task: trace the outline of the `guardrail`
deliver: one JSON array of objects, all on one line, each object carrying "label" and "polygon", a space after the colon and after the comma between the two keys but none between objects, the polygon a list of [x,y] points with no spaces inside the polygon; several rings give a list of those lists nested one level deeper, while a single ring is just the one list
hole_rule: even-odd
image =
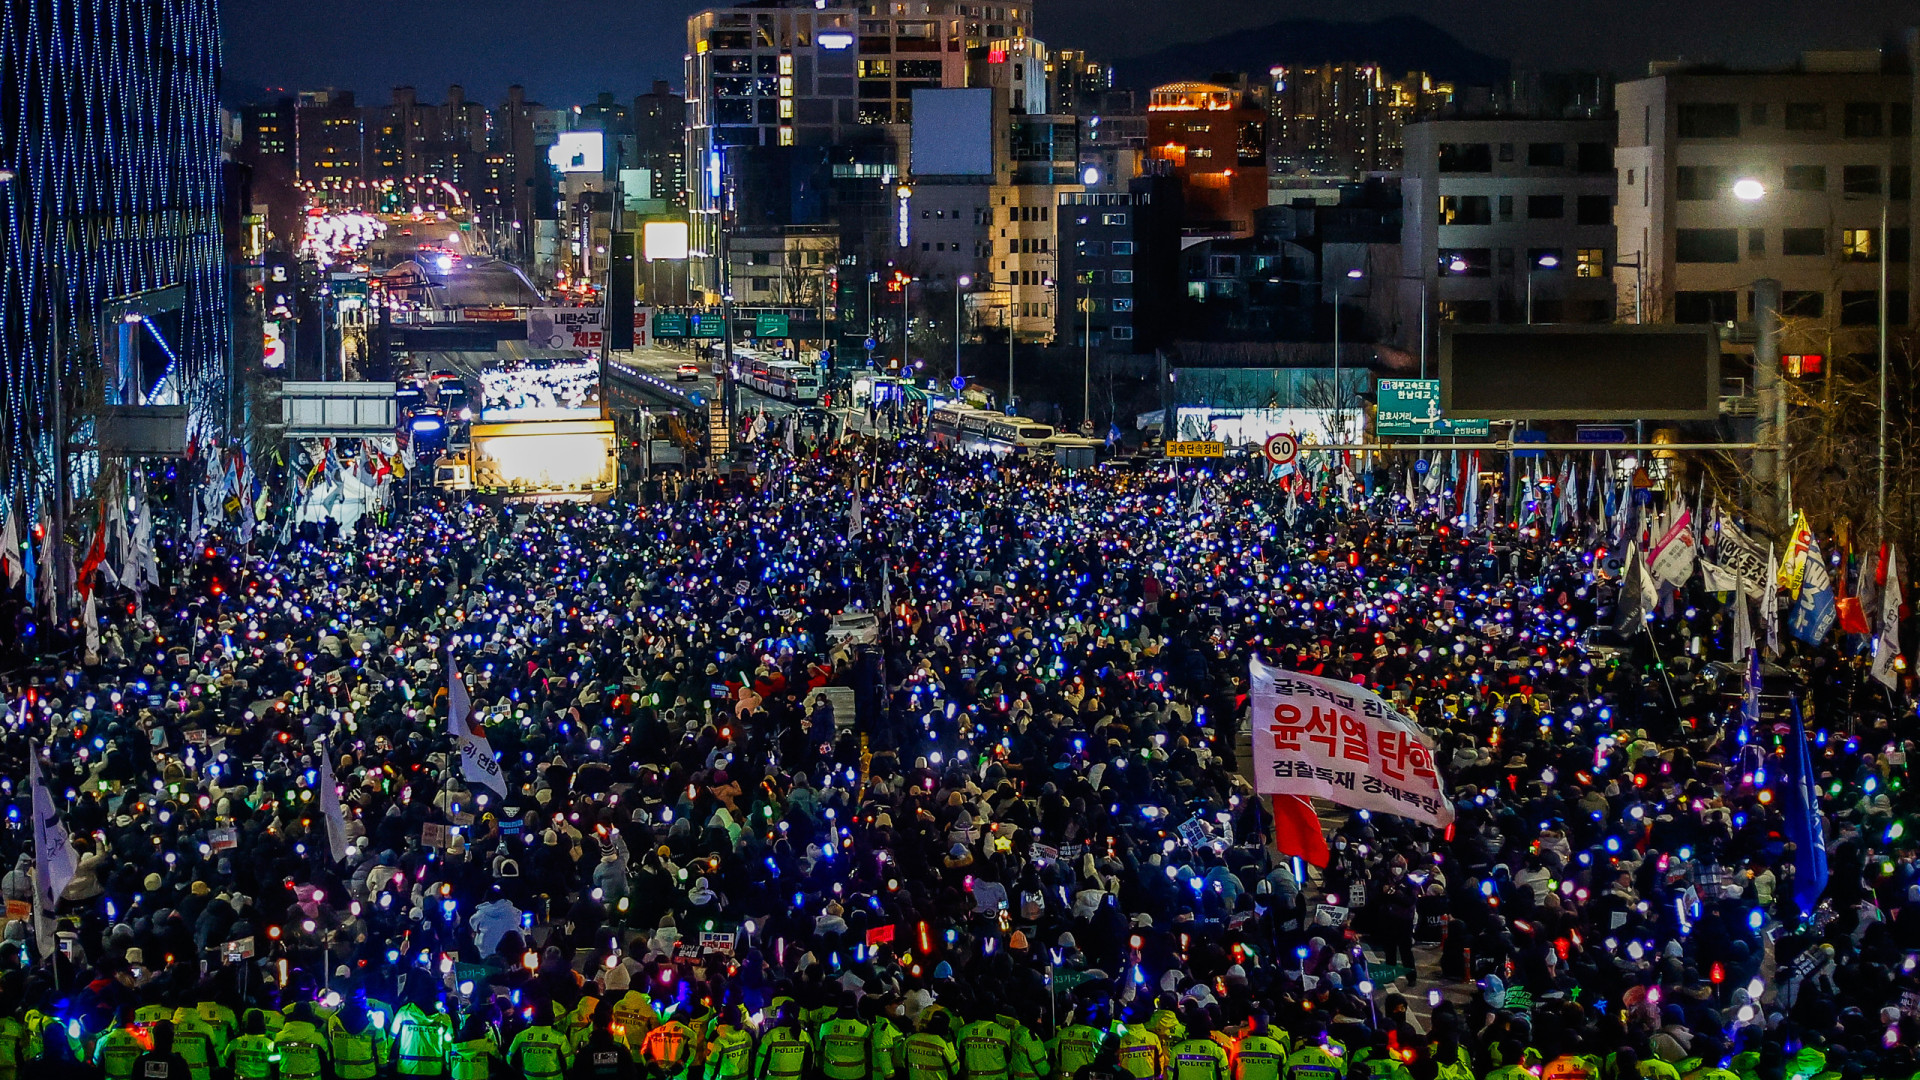
[{"label": "guardrail", "polygon": [[696,402],[692,394],[669,381],[645,372],[623,362],[609,358],[607,364],[609,371],[659,392],[673,400],[677,400],[689,407],[695,407],[702,402]]}]

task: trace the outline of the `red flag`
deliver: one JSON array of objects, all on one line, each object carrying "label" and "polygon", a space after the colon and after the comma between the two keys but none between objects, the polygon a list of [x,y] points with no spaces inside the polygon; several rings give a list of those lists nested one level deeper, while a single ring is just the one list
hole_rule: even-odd
[{"label": "red flag", "polygon": [[105,557],[105,546],[106,530],[104,522],[97,523],[89,550],[78,572],[77,588],[80,596],[84,599],[92,594],[94,574]]},{"label": "red flag", "polygon": [[1329,849],[1318,818],[1310,802],[1304,797],[1292,795],[1273,795],[1275,845],[1280,854],[1300,857],[1313,866],[1325,868],[1329,860]]}]

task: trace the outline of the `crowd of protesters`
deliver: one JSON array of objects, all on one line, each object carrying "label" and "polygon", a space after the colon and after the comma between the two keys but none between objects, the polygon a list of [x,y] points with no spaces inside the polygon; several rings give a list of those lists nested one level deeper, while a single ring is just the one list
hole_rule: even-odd
[{"label": "crowd of protesters", "polygon": [[[1912,1077],[1920,1028],[1920,895],[1905,758],[1917,726],[1907,697],[1869,679],[1857,638],[1767,655],[1762,720],[1751,722],[1728,600],[1692,579],[1638,632],[1615,637],[1614,540],[1576,522],[1485,525],[1409,503],[1389,477],[1343,477],[1303,497],[1240,471],[1080,470],[856,438],[789,456],[770,447],[759,478],[644,506],[494,508],[440,501],[364,522],[352,536],[235,546],[217,532],[177,560],[171,589],[104,596],[101,639],[6,676],[6,936],[0,944],[0,1077],[103,1075],[158,1080],[444,1077],[905,1080],[1793,1080]],[[1445,830],[1324,805],[1325,867],[1279,852],[1242,745],[1250,657],[1389,696],[1428,732],[1456,820]],[[1803,905],[1781,803],[1790,692],[1800,704],[1818,782],[1829,880]],[[71,840],[74,868],[51,910],[36,913],[30,757]],[[447,718],[462,695],[498,761],[504,795],[469,777]]]}]

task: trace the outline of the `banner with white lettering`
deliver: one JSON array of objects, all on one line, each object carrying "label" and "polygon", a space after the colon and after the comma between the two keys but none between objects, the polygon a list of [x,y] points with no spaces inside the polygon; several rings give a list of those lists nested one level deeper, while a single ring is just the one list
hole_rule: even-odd
[{"label": "banner with white lettering", "polygon": [[1454,821],[1454,807],[1446,796],[1429,741],[1415,724],[1374,693],[1354,685],[1267,667],[1255,659],[1251,661],[1251,738],[1258,793],[1322,798],[1340,805],[1401,816],[1427,824],[1442,827]]}]

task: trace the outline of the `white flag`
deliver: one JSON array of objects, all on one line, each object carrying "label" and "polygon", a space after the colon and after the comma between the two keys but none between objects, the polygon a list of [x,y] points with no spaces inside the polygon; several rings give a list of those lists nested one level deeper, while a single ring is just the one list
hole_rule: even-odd
[{"label": "white flag", "polygon": [[456,661],[449,652],[447,659],[449,678],[449,732],[455,736],[461,763],[461,777],[470,784],[478,784],[491,790],[504,800],[508,793],[501,769],[482,727],[473,721],[471,701],[461,679]]},{"label": "white flag", "polygon": [[1732,590],[1734,594],[1731,610],[1731,617],[1733,621],[1731,661],[1735,663],[1744,663],[1747,659],[1749,652],[1756,647],[1749,609],[1744,590],[1736,587]]},{"label": "white flag", "polygon": [[1779,615],[1779,591],[1777,585],[1780,569],[1776,556],[1770,545],[1768,559],[1768,572],[1761,600],[1763,621],[1766,628],[1769,652],[1778,657],[1782,650]]},{"label": "white flag", "polygon": [[1887,552],[1885,582],[1879,591],[1880,604],[1878,634],[1875,644],[1871,674],[1889,688],[1896,688],[1899,675],[1896,663],[1901,654],[1899,635],[1900,609],[1905,599],[1900,579],[1897,549],[1889,546]]},{"label": "white flag", "polygon": [[100,644],[100,631],[95,592],[90,590],[86,594],[82,615],[84,627],[85,655],[91,663],[98,663]]},{"label": "white flag", "polygon": [[324,741],[315,746],[318,758],[319,805],[325,825],[331,859],[336,862],[346,859],[349,849],[346,824],[331,759],[331,746]]},{"label": "white flag", "polygon": [[4,522],[0,524],[0,559],[5,561],[5,573],[8,587],[18,586],[24,578],[24,568],[17,524],[17,514],[9,513]]},{"label": "white flag", "polygon": [[42,778],[37,746],[30,746],[30,783],[36,868],[36,898],[39,943],[44,954],[50,954],[54,946],[54,915],[61,893],[76,874],[76,856],[70,845],[67,831]]},{"label": "white flag", "polygon": [[849,512],[849,521],[847,535],[849,541],[859,536],[863,530],[863,507],[861,497],[857,485],[853,491]]},{"label": "white flag", "polygon": [[1641,629],[1647,617],[1654,609],[1658,601],[1658,589],[1641,553],[1637,540],[1630,541],[1623,567],[1617,602],[1618,618],[1617,628],[1623,632],[1631,632]]}]

